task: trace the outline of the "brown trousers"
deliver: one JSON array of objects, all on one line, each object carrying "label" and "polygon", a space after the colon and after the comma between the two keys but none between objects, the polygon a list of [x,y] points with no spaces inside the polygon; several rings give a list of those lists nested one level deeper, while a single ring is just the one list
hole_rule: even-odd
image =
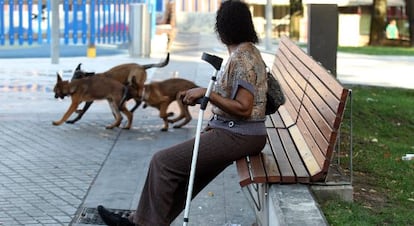
[{"label": "brown trousers", "polygon": [[[152,157],[144,187],[143,188],[136,213],[132,216],[134,223],[140,226],[168,226],[180,214],[185,207],[185,203],[191,164],[194,142],[194,138],[158,152]],[[193,188],[193,198],[219,174],[228,166],[237,160],[247,155],[254,155],[260,153],[266,142],[266,136],[250,136],[237,134],[221,129],[211,129],[201,134],[199,148],[195,177]]]}]

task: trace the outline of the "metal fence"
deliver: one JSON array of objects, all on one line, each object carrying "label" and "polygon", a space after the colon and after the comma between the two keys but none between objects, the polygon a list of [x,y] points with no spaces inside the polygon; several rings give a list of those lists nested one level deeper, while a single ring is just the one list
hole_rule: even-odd
[{"label": "metal fence", "polygon": [[[14,45],[51,43],[51,21],[59,19],[59,32],[64,44],[74,44],[119,43],[128,42],[128,5],[131,3],[146,3],[155,2],[155,0],[150,1],[140,0],[61,0],[59,6],[59,18],[52,18],[51,7],[51,0],[36,1],[30,0],[0,0],[0,45]],[[157,0],[161,5],[163,0]]]},{"label": "metal fence", "polygon": [[[59,19],[59,32],[61,40],[64,44],[96,44],[105,43],[112,44],[128,42],[129,9],[128,6],[131,3],[145,3],[149,5],[148,9],[152,15],[152,24],[155,25],[155,14],[164,10],[166,0],[52,0],[59,1],[59,18],[52,18],[51,0],[0,0],[0,46],[9,45],[42,44],[51,42],[51,32],[58,32],[51,29],[52,20]],[[176,0],[177,11],[184,12],[215,12],[220,4],[221,0]]]}]

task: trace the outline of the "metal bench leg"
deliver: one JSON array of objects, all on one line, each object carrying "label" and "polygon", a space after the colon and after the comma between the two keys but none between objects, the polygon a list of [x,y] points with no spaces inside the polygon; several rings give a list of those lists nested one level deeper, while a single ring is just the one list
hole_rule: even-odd
[{"label": "metal bench leg", "polygon": [[265,183],[261,183],[259,184],[256,183],[245,186],[242,190],[249,203],[253,209],[255,213],[256,217],[256,223],[260,226],[269,226],[269,202],[268,197],[269,184]]}]

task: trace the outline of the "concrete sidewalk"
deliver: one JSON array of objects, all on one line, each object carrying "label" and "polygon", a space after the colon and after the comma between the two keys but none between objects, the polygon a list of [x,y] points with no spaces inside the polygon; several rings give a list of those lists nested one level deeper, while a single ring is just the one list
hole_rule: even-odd
[{"label": "concrete sidewalk", "polygon": [[[50,58],[22,58],[0,59],[0,149],[2,153],[0,160],[0,225],[100,225],[94,208],[99,204],[118,210],[135,210],[152,154],[162,148],[177,143],[194,136],[198,109],[194,107],[190,108],[194,120],[183,129],[171,129],[167,132],[160,132],[162,121],[158,116],[158,111],[152,108],[138,109],[134,115],[133,128],[128,131],[119,129],[105,130],[104,126],[114,120],[106,102],[95,102],[82,120],[73,125],[52,126],[51,122],[61,117],[71,102],[68,98],[58,101],[54,99],[53,88],[56,81],[56,71],[62,71],[65,80],[72,76],[72,71],[80,62],[87,71],[103,71],[121,63],[136,62],[142,64],[161,61],[166,55],[163,44],[157,44],[150,58],[131,58],[124,52],[92,58],[80,57],[62,57],[57,65],[50,64]],[[241,191],[235,165],[227,169],[199,194],[193,202],[190,217],[190,225],[251,225],[254,221],[253,212]],[[411,73],[414,68],[414,57],[381,57],[350,54],[338,54],[338,76],[340,80],[347,83],[414,88],[414,79]],[[206,86],[214,69],[208,64],[201,60],[201,52],[208,52],[225,58],[227,54],[223,45],[219,44],[214,35],[206,34],[180,33],[174,43],[169,65],[163,68],[148,70],[148,82],[152,80],[161,80],[176,76],[194,81],[201,86]],[[272,64],[273,55],[264,53],[266,64]],[[172,225],[182,225],[182,215]],[[270,51],[275,53],[277,45]],[[204,118],[209,118],[208,110]]]},{"label": "concrete sidewalk", "polygon": [[[0,225],[97,225],[101,223],[94,212],[97,205],[102,204],[112,209],[132,210],[136,207],[151,156],[156,151],[194,136],[196,120],[181,129],[171,129],[167,132],[161,132],[162,121],[158,116],[158,111],[152,108],[140,109],[134,114],[133,128],[128,131],[119,129],[105,130],[104,126],[113,120],[106,102],[96,102],[82,120],[73,125],[52,126],[51,122],[61,117],[70,103],[69,97],[61,101],[54,100],[53,87],[56,81],[56,71],[62,71],[64,79],[69,79],[77,63],[82,63],[85,70],[92,71],[103,71],[121,63],[136,62],[142,64],[161,61],[165,57],[166,51],[154,52],[150,58],[131,58],[123,54],[93,58],[79,57],[61,58],[59,65],[52,65],[49,58],[2,59],[0,70],[0,126],[1,130],[0,143],[2,154],[0,161]],[[238,225],[251,225],[254,221],[254,216],[239,187],[235,167],[231,166],[203,191],[198,196],[192,203],[190,219],[191,225],[222,225],[226,223]],[[177,76],[191,80],[202,86],[207,84],[214,69],[200,58],[203,51],[218,55],[225,55],[225,50],[217,44],[210,36],[204,37],[197,35],[184,34],[177,39],[168,67],[148,70],[148,82]],[[198,115],[198,109],[192,106],[191,112],[195,120]],[[183,219],[181,215],[173,225],[181,225]],[[206,120],[209,116],[207,110],[205,116]]]}]

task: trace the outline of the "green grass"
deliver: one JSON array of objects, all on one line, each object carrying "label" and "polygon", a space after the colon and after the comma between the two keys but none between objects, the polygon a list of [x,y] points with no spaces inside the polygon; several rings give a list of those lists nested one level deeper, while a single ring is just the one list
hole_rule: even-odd
[{"label": "green grass", "polygon": [[349,203],[338,201],[328,201],[320,204],[331,226],[332,225],[414,225],[414,161],[402,161],[401,157],[408,153],[414,153],[414,90],[391,88],[354,86],[353,91],[353,124],[354,156],[353,160],[354,174],[354,203]]},{"label": "green grass", "polygon": [[338,47],[338,52],[345,52],[362,54],[373,55],[390,55],[409,56],[414,56],[414,48],[412,47],[407,47],[387,46],[364,46],[362,47]]},{"label": "green grass", "polygon": [[[404,46],[369,46],[351,47],[339,46],[337,49],[338,52],[351,53],[359,54],[374,55],[389,55],[400,56],[414,56],[414,47]],[[302,43],[297,44],[302,48],[307,48],[307,45]]]}]

